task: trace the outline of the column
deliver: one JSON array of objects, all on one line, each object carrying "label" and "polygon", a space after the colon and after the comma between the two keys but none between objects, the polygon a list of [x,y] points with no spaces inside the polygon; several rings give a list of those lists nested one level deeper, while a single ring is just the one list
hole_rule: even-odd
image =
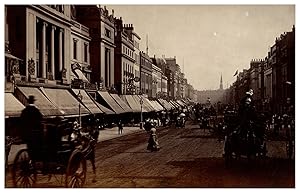
[{"label": "column", "polygon": [[9,49],[9,28],[7,20],[7,8],[5,5],[5,51],[7,51],[8,53]]},{"label": "column", "polygon": [[58,47],[59,51],[59,55],[58,53],[59,57],[58,55],[59,59],[59,72],[62,72],[63,67],[62,56],[63,51],[62,47],[63,35],[63,29],[59,29],[59,49]]},{"label": "column", "polygon": [[55,79],[55,64],[54,49],[54,34],[56,27],[54,26],[52,26],[51,31],[51,70],[53,78],[54,81]]},{"label": "column", "polygon": [[42,78],[46,78],[46,62],[45,58],[46,54],[45,56],[46,52],[46,28],[48,24],[45,22],[43,22],[42,31],[42,59],[41,57],[42,66],[41,64],[42,70],[41,68],[42,72]]}]

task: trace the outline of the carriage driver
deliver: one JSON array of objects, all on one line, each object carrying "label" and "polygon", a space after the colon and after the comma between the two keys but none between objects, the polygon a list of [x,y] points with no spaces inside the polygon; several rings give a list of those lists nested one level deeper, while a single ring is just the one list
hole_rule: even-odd
[{"label": "carriage driver", "polygon": [[22,110],[21,117],[21,121],[20,130],[21,128],[22,137],[24,141],[27,145],[29,152],[34,160],[35,160],[38,155],[42,153],[41,150],[42,150],[43,140],[44,135],[43,132],[42,123],[41,125],[42,119],[42,115],[38,108],[36,107],[34,103],[35,99],[34,96],[30,95],[28,99],[28,105]]},{"label": "carriage driver", "polygon": [[256,119],[255,109],[253,103],[253,97],[252,99],[253,94],[253,90],[251,88],[247,93],[246,91],[246,96],[242,99],[239,108],[239,112],[238,112],[240,123],[240,134],[242,138],[246,137],[247,131],[249,129],[249,124],[250,122],[254,122]]}]

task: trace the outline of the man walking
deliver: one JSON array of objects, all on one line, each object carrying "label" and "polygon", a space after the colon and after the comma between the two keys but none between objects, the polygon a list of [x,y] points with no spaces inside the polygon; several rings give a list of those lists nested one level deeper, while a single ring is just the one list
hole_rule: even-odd
[{"label": "man walking", "polygon": [[123,132],[123,128],[121,120],[119,120],[118,125],[118,134],[122,134]]}]

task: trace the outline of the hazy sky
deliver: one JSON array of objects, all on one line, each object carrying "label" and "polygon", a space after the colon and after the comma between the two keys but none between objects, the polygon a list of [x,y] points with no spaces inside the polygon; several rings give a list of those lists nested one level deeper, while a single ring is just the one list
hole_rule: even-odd
[{"label": "hazy sky", "polygon": [[195,89],[199,90],[208,89],[217,89],[219,86],[221,72],[223,76],[223,82],[224,88],[234,82],[235,78],[233,75],[236,70],[248,69],[252,58],[263,58],[266,56],[270,46],[274,44],[275,38],[285,31],[290,31],[295,23],[295,7],[291,6],[269,5],[265,6],[259,5],[243,6],[225,5],[162,5],[106,5],[109,12],[113,9],[115,17],[122,17],[124,23],[134,25],[135,31],[142,39],[140,49],[146,52],[146,35],[148,34],[149,55],[172,57],[176,56],[177,61],[183,72],[183,62],[184,64],[184,72],[189,83],[193,85]]}]

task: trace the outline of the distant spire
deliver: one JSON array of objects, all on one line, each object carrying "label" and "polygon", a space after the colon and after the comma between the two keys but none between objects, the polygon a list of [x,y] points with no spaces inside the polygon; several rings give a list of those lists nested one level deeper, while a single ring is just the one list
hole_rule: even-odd
[{"label": "distant spire", "polygon": [[223,90],[223,83],[222,79],[222,75],[221,73],[220,86],[220,90]]},{"label": "distant spire", "polygon": [[146,36],[146,53],[148,56],[148,33]]},{"label": "distant spire", "polygon": [[183,58],[183,74],[184,72],[184,56]]}]

